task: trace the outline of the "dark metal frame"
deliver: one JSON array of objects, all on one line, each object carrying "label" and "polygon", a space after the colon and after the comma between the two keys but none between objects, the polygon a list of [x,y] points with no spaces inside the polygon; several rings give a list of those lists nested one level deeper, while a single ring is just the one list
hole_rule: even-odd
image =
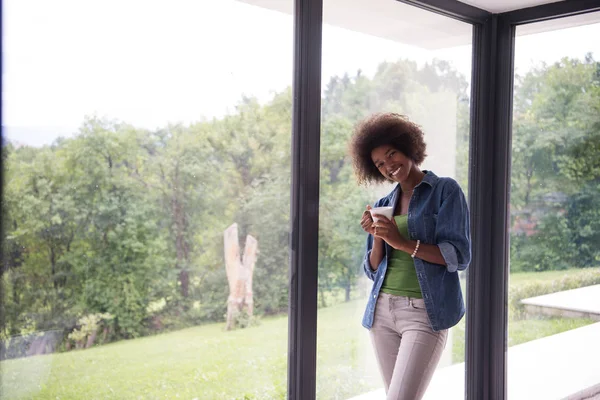
[{"label": "dark metal frame", "polygon": [[317,295],[318,259],[319,176],[320,162],[321,66],[322,20],[322,0],[296,0],[294,19],[294,59],[292,123],[292,176],[291,199],[290,278],[289,313],[288,399],[315,399],[316,386]]},{"label": "dark metal frame", "polygon": [[465,395],[469,399],[506,399],[506,344],[507,310],[506,306],[508,270],[508,237],[511,133],[512,111],[514,27],[506,24],[500,16],[494,15],[483,23],[473,27],[473,52],[470,169],[470,204],[472,223],[473,253],[472,267],[468,272],[467,302],[466,369]]},{"label": "dark metal frame", "polygon": [[[567,0],[499,14],[493,14],[455,0],[397,0],[417,7],[468,23],[473,24],[473,60],[472,79],[470,181],[469,200],[472,217],[473,261],[469,271],[467,301],[466,381],[465,394],[467,399],[480,400],[506,399],[507,294],[509,241],[508,237],[513,75],[514,67],[514,39],[517,25],[600,11],[598,0]],[[316,357],[318,197],[319,173],[321,30],[323,0],[295,0],[295,40],[293,130],[293,148],[290,299],[288,396],[290,400],[310,400],[315,399]]]},{"label": "dark metal frame", "polygon": [[520,9],[500,14],[503,20],[510,25],[519,25],[572,16],[588,13],[596,11],[600,11],[600,3],[596,0],[566,0],[547,4],[534,7]]},{"label": "dark metal frame", "polygon": [[397,1],[452,18],[465,22],[473,24],[481,23],[491,16],[491,13],[487,11],[461,2],[456,0],[397,0]]}]

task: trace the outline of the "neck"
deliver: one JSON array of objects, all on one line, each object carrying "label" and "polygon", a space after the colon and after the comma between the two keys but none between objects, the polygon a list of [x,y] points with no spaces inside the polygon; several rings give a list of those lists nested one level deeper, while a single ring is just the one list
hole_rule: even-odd
[{"label": "neck", "polygon": [[422,180],[425,174],[425,173],[421,171],[418,167],[413,167],[410,172],[405,182],[399,182],[403,193],[411,193],[414,189]]}]

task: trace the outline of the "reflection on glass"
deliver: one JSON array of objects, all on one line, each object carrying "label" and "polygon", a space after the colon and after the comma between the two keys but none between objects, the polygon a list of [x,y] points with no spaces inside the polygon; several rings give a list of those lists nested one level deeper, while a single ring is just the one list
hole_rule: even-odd
[{"label": "reflection on glass", "polygon": [[[365,187],[357,186],[348,150],[348,143],[356,123],[374,112],[393,112],[405,114],[424,130],[428,156],[421,168],[458,180],[465,193],[468,188],[467,174],[469,147],[469,92],[471,45],[471,26],[395,2],[356,2],[341,11],[333,2],[324,2],[322,131],[321,142],[321,184],[319,252],[319,287],[317,397],[322,399],[383,398],[383,385],[368,332],[361,324],[372,282],[363,274],[362,267],[366,235],[359,224],[365,207],[390,192],[394,186],[387,184]],[[451,396],[462,398],[464,377],[464,319],[450,331],[442,357],[426,396],[432,399]],[[459,275],[464,294],[465,275],[462,271]],[[425,28],[433,25],[440,27],[437,32]]]},{"label": "reflection on glass", "polygon": [[290,187],[291,67],[292,16],[233,1],[124,2],[34,1],[5,1],[3,127],[7,141],[2,149],[4,171],[2,265],[3,325],[0,332],[1,399],[179,398],[196,399],[284,398],[286,391],[289,197]]},{"label": "reflection on glass", "polygon": [[[552,399],[592,397],[596,391],[590,389],[600,384],[597,362],[600,352],[597,339],[600,334],[600,244],[600,170],[597,163],[600,158],[600,126],[598,119],[600,108],[600,66],[595,57],[600,50],[596,39],[600,33],[600,23],[558,30],[547,23],[518,28],[517,35],[528,33],[526,29],[545,33],[516,37],[516,47],[512,153],[510,249],[508,383],[509,399]],[[577,25],[577,18],[555,21],[563,26]]]}]

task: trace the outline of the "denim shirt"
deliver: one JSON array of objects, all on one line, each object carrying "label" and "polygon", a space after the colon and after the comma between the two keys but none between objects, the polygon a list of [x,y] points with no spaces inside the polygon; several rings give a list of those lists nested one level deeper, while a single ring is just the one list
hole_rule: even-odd
[{"label": "denim shirt", "polygon": [[[413,260],[431,326],[434,331],[447,329],[457,324],[464,315],[465,308],[457,270],[465,270],[470,263],[471,251],[468,208],[464,194],[456,181],[451,178],[438,177],[430,171],[425,171],[425,177],[415,188],[408,209],[408,227],[410,239],[419,240],[423,243],[437,245],[447,265],[434,264],[420,259],[418,252]],[[387,269],[389,259],[394,249],[384,242],[385,255],[375,272],[372,268],[369,261],[374,238],[368,234],[366,252],[363,262],[363,268],[368,278],[374,281],[362,323],[369,330],[372,326],[377,300]],[[375,203],[374,207],[387,206],[396,206],[401,194],[401,188],[398,184],[392,192]]]}]

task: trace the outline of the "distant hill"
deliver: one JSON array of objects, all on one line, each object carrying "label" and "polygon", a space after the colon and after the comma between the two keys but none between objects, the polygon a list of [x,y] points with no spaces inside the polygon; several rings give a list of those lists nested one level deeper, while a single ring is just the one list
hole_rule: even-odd
[{"label": "distant hill", "polygon": [[52,144],[54,140],[60,137],[68,137],[73,135],[78,129],[74,127],[61,127],[43,126],[39,127],[17,126],[3,126],[3,143],[9,142],[18,147],[26,145],[35,147],[39,147]]}]

